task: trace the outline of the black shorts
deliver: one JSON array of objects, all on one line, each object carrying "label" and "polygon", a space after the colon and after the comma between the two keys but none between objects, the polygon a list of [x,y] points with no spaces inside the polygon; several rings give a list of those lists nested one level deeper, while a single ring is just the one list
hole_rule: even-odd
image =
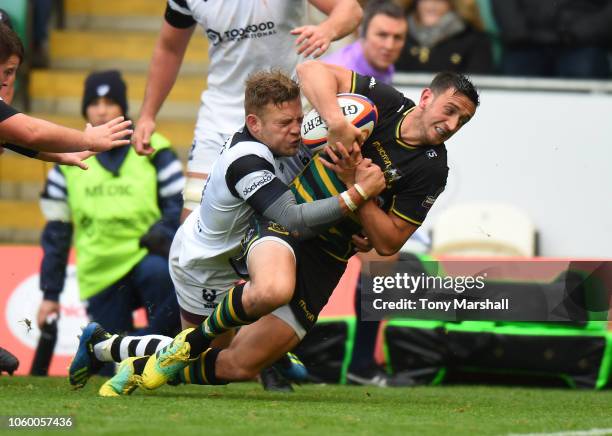
[{"label": "black shorts", "polygon": [[289,306],[299,322],[307,331],[311,329],[346,269],[347,263],[333,258],[320,249],[316,239],[305,241],[298,241],[283,227],[278,224],[259,216],[252,216],[250,225],[241,243],[241,250],[239,255],[231,260],[232,266],[241,277],[248,278],[248,273],[246,263],[248,252],[254,242],[265,237],[272,237],[282,240],[293,249],[297,263],[296,287]]}]

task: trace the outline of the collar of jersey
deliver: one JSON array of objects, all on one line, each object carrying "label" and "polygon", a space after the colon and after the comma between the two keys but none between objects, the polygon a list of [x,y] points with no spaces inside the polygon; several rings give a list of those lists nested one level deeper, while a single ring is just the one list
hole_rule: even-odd
[{"label": "collar of jersey", "polygon": [[416,105],[415,105],[405,111],[402,115],[401,119],[398,121],[395,132],[395,138],[397,143],[401,146],[408,149],[413,150],[417,149],[417,147],[409,145],[404,141],[401,139],[400,132],[401,125],[406,116],[416,108]]}]

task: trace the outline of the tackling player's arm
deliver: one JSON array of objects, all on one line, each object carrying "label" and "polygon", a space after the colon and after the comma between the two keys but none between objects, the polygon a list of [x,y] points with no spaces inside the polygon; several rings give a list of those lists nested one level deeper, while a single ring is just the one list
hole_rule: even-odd
[{"label": "tackling player's arm", "polygon": [[294,196],[287,186],[274,175],[274,167],[270,162],[256,155],[247,155],[239,158],[229,166],[225,177],[227,186],[235,197],[244,199],[256,212],[296,233],[302,239],[314,236],[317,228],[334,223],[350,212],[356,210],[365,201],[358,189],[361,189],[366,196],[375,195],[383,189],[382,175],[377,167],[369,166],[357,180],[360,184],[360,188],[353,187],[337,196],[298,205]]},{"label": "tackling player's arm", "polygon": [[350,92],[352,84],[353,75],[352,71],[336,65],[332,65],[317,61],[308,61],[298,65],[296,69],[303,94],[319,113],[328,127],[328,143],[333,144],[340,141],[349,151],[354,142],[362,144],[361,130],[349,122],[344,116],[338,104],[336,94],[343,92]]},{"label": "tackling player's arm", "polygon": [[290,32],[294,35],[298,35],[295,44],[297,47],[297,53],[306,56],[312,55],[315,57],[321,56],[329,47],[331,42],[348,35],[356,29],[362,19],[363,13],[362,9],[356,0],[309,0],[309,2],[319,10],[329,17],[317,25],[307,25],[296,28]]},{"label": "tackling player's arm", "polygon": [[159,36],[156,43],[149,69],[144,99],[134,134],[134,148],[140,154],[148,155],[154,152],[150,145],[150,138],[155,129],[155,119],[160,108],[175,83],[183,58],[196,24],[189,12],[184,1],[178,0],[172,6],[168,3]]}]

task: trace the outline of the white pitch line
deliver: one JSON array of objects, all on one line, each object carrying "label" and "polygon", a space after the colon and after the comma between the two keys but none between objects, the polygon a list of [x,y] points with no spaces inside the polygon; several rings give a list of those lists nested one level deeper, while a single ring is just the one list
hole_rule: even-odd
[{"label": "white pitch line", "polygon": [[602,429],[596,429],[584,430],[566,431],[550,433],[525,433],[517,434],[511,433],[506,436],[591,436],[612,435],[612,428]]}]

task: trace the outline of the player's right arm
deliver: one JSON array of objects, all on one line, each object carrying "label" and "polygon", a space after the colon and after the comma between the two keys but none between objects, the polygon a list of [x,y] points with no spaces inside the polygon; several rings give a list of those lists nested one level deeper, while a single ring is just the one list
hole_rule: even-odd
[{"label": "player's right arm", "polygon": [[43,251],[43,258],[41,263],[40,280],[40,288],[43,293],[43,299],[39,307],[37,318],[38,325],[42,326],[49,315],[59,312],[59,297],[64,287],[68,257],[73,231],[70,211],[67,201],[68,193],[65,178],[60,168],[56,165],[49,173],[40,201],[41,210],[47,221],[41,236],[41,243]]},{"label": "player's right arm", "polygon": [[355,141],[360,145],[363,141],[360,129],[350,123],[344,116],[338,104],[336,94],[344,92],[350,92],[353,74],[351,70],[338,66],[316,61],[307,61],[298,65],[296,69],[302,93],[319,113],[328,127],[328,143],[333,144],[340,141],[349,151]]},{"label": "player's right arm", "polygon": [[154,50],[148,73],[144,99],[136,126],[133,141],[135,149],[139,154],[146,155],[154,152],[150,145],[150,138],[155,129],[155,119],[163,103],[167,97],[175,82],[188,45],[196,24],[184,0],[170,0],[167,5],[163,23]]}]

